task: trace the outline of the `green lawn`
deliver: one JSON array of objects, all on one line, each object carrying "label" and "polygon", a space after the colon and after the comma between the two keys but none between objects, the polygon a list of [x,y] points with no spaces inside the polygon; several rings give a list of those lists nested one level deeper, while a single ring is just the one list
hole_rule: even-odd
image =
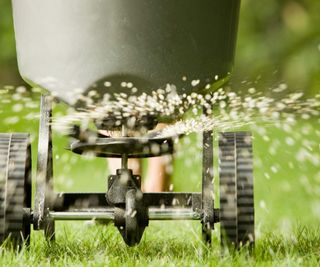
[{"label": "green lawn", "polygon": [[237,253],[220,258],[219,245],[217,239],[213,244],[213,248],[206,248],[199,239],[199,227],[193,223],[183,222],[179,223],[168,222],[165,226],[161,223],[152,223],[146,232],[141,243],[137,247],[129,248],[124,245],[119,235],[112,226],[104,226],[98,225],[90,226],[83,223],[58,223],[57,242],[48,246],[40,232],[34,233],[29,251],[25,249],[18,253],[5,249],[1,249],[0,266],[6,266],[107,266],[229,266],[316,266],[320,259],[320,237],[318,229],[309,229],[305,228],[297,229],[294,234],[289,237],[284,237],[275,233],[266,233],[257,240],[255,251],[251,254],[245,249]]},{"label": "green lawn", "polygon": [[[246,249],[238,253],[221,258],[217,231],[215,231],[213,248],[204,247],[200,239],[200,224],[187,222],[151,222],[145,233],[140,245],[133,248],[127,248],[112,225],[105,226],[71,222],[58,223],[56,243],[50,245],[45,242],[41,232],[33,232],[30,249],[16,252],[1,247],[0,266],[41,266],[53,264],[60,266],[72,265],[77,266],[102,266],[106,265],[115,266],[155,265],[162,266],[228,266],[233,265],[284,266],[316,266],[320,259],[320,233],[318,226],[320,219],[320,134],[319,119],[313,119],[298,122],[292,129],[280,129],[271,125],[267,127],[251,127],[254,133],[256,229],[257,242],[255,251],[250,255]],[[106,189],[107,167],[104,159],[84,159],[65,150],[67,140],[56,133],[54,137],[54,163],[55,187],[57,191],[99,191],[103,193]],[[12,103],[7,103],[8,97],[0,94],[0,132],[20,131],[32,133],[33,141],[33,162],[35,168],[37,143],[38,111],[39,106],[37,101],[31,101],[16,98]],[[196,134],[179,143],[179,152],[176,156],[173,179],[174,191],[197,191],[200,187],[200,178],[201,154],[196,144],[201,140]],[[55,108],[56,114],[64,111],[65,107],[60,105]],[[31,98],[37,100],[39,95],[35,93]]]}]

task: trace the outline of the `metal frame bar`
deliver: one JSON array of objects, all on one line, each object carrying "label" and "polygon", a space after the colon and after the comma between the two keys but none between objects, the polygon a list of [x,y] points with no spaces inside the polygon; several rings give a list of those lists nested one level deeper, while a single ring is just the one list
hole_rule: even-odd
[{"label": "metal frame bar", "polygon": [[47,209],[51,207],[50,198],[52,194],[53,188],[53,181],[52,146],[52,134],[51,125],[50,121],[52,116],[52,97],[48,95],[41,95],[40,111],[39,132],[38,155],[37,168],[36,185],[35,204],[33,216],[33,225],[35,230],[44,229],[47,239],[54,239],[54,222],[47,219],[46,212],[47,214]]},{"label": "metal frame bar", "polygon": [[[211,232],[214,228],[215,217],[214,206],[214,188],[213,184],[214,174],[214,163],[213,140],[213,130],[204,131],[202,135],[203,139],[202,150],[202,194],[201,208],[203,212],[202,225],[202,236],[204,242],[211,244]],[[202,112],[208,115],[205,107]]]},{"label": "metal frame bar", "polygon": [[[143,193],[143,201],[146,206],[155,206],[168,208],[169,207],[189,207],[195,210],[201,210],[201,193],[196,193],[184,192],[180,193],[172,192],[165,192],[163,193]],[[106,193],[96,193],[56,193],[55,198],[54,206],[53,210],[58,211],[66,211],[72,208],[85,208],[89,209],[94,208],[106,208],[109,206],[106,200]]]},{"label": "metal frame bar", "polygon": [[[41,95],[41,112],[39,132],[38,159],[38,164],[36,183],[35,208],[28,215],[32,221],[35,230],[45,229],[45,237],[49,240],[54,239],[54,226],[55,220],[113,220],[118,228],[122,220],[128,218],[119,217],[118,210],[124,211],[120,202],[120,208],[106,196],[106,193],[54,193],[52,185],[53,174],[52,163],[52,137],[50,121],[52,116],[52,101],[51,96]],[[200,220],[202,224],[202,229],[204,240],[209,243],[211,242],[211,231],[214,227],[214,223],[219,221],[219,210],[214,210],[213,181],[213,139],[212,130],[203,132],[203,151],[202,174],[202,191],[193,193],[191,192],[182,192],[144,193],[141,202],[146,211],[144,219],[146,221],[137,228],[141,235],[144,229],[148,224],[148,220]],[[123,169],[127,169],[127,154],[122,157],[122,165]],[[134,237],[131,232],[126,232],[125,240],[131,244],[129,239]]]},{"label": "metal frame bar", "polygon": [[[115,218],[114,213],[114,209],[104,209],[100,210],[94,210],[82,211],[84,210],[74,211],[59,212],[53,211],[49,212],[49,217],[55,220],[114,220]],[[201,216],[202,215],[190,208],[173,208],[169,209],[155,208],[148,208],[148,216],[149,220],[201,220]]]}]

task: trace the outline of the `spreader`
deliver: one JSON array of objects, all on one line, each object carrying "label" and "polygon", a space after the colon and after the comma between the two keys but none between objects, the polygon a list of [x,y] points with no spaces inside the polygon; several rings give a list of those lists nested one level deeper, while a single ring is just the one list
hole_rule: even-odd
[{"label": "spreader", "polygon": [[[12,0],[16,43],[20,74],[27,83],[44,89],[49,93],[41,96],[40,122],[35,183],[34,206],[31,205],[31,145],[28,133],[0,133],[0,239],[2,243],[9,235],[14,245],[19,246],[30,240],[30,229],[43,230],[47,240],[55,240],[55,220],[84,220],[113,221],[127,245],[132,246],[138,244],[150,220],[197,220],[201,223],[203,240],[210,244],[212,231],[216,223],[220,223],[221,241],[222,246],[230,244],[236,247],[254,243],[254,217],[252,145],[251,133],[245,132],[227,132],[219,134],[219,184],[220,206],[215,201],[213,156],[214,152],[214,129],[203,131],[202,158],[202,192],[172,192],[150,193],[141,191],[141,177],[128,168],[128,159],[155,157],[174,153],[174,136],[163,136],[145,132],[139,136],[128,133],[142,128],[151,130],[165,118],[154,114],[146,114],[140,117],[121,120],[109,113],[98,122],[94,121],[96,129],[86,130],[74,125],[69,135],[71,140],[70,153],[84,154],[91,153],[98,157],[121,158],[121,168],[108,177],[106,193],[60,193],[53,190],[53,166],[51,129],[52,113],[52,100],[59,99],[76,109],[87,107],[78,101],[83,96],[94,96],[97,104],[105,95],[122,94],[132,95],[151,94],[169,85],[179,94],[189,95],[193,93],[208,95],[227,82],[232,70],[236,39],[240,0],[54,0]],[[122,134],[118,137],[101,135],[102,130],[120,130]],[[207,114],[208,106],[204,106],[203,113]]]}]

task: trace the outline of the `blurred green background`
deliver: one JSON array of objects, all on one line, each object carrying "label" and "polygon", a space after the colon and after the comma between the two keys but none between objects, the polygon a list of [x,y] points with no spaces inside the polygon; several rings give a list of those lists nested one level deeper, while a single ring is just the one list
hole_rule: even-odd
[{"label": "blurred green background", "polygon": [[[312,97],[320,92],[320,0],[314,0],[243,0],[240,19],[238,41],[234,72],[231,83],[233,90],[247,90],[252,84],[266,95],[272,94],[270,88],[281,83],[287,83],[290,91],[304,91],[307,97]],[[320,175],[319,150],[320,136],[319,117],[297,123],[290,131],[282,130],[272,126],[265,128],[262,135],[260,129],[253,128],[255,136],[254,144],[255,164],[255,189],[257,232],[265,228],[277,228],[282,232],[297,224],[317,224],[320,219]],[[63,149],[67,144],[67,139],[55,133],[54,144],[55,186],[57,190],[70,191],[105,191],[106,187],[107,167],[104,159],[84,159]],[[39,98],[39,92],[30,91],[23,94],[22,98],[17,95],[0,94],[0,132],[18,131],[31,132],[33,140],[33,159],[35,164],[36,157]],[[2,0],[0,6],[0,87],[25,85],[18,73],[16,60],[10,0]],[[200,189],[200,178],[201,154],[197,145],[201,137],[192,135],[179,145],[179,151],[174,166],[173,190],[184,191],[188,190],[195,191]],[[66,106],[58,105],[55,109],[55,114],[66,112]],[[288,141],[288,137],[293,137],[294,143]]]}]

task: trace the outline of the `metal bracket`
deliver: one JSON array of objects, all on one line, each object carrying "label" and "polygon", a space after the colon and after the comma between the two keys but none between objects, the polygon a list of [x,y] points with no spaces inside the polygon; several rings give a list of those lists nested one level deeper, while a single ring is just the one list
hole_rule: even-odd
[{"label": "metal bracket", "polygon": [[113,206],[124,205],[126,202],[126,194],[130,189],[134,189],[138,190],[142,193],[140,190],[141,184],[141,177],[137,175],[133,175],[132,170],[128,169],[118,169],[116,175],[110,175],[108,178],[108,190],[106,195],[106,199],[109,205]]}]

